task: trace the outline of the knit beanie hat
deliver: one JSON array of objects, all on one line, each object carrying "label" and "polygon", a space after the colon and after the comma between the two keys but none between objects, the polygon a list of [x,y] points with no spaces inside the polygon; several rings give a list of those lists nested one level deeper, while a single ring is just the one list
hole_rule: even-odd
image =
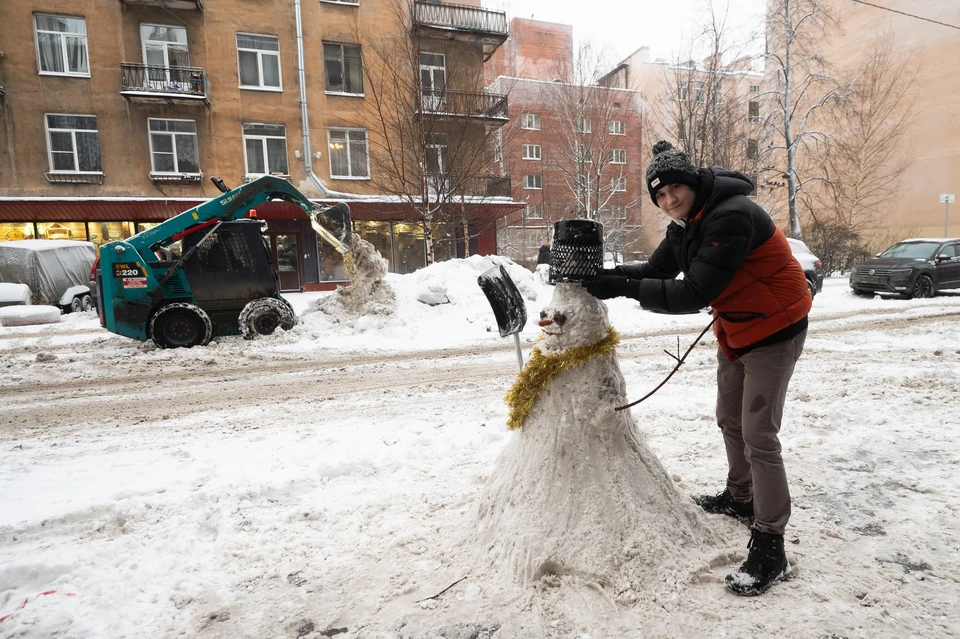
[{"label": "knit beanie hat", "polygon": [[662,187],[669,184],[684,184],[697,191],[700,186],[700,174],[686,153],[675,148],[668,141],[662,140],[653,145],[653,158],[646,172],[647,187],[654,205],[658,205],[656,197],[657,191]]}]

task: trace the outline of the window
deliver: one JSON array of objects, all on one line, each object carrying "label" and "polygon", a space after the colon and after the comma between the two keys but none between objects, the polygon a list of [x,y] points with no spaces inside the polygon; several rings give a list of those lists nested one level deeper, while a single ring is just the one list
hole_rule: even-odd
[{"label": "window", "polygon": [[541,160],[541,146],[534,144],[524,144],[522,147],[522,158],[526,160]]},{"label": "window", "polygon": [[281,90],[281,78],[279,48],[279,39],[274,36],[255,35],[238,33],[236,37],[237,41],[240,87],[250,89]]},{"label": "window", "polygon": [[167,76],[166,67],[186,67],[190,66],[187,42],[187,33],[184,27],[143,24],[141,28],[141,40],[143,48],[143,58],[146,65],[153,67],[161,67],[165,69],[150,69],[150,80],[163,79]]},{"label": "window", "polygon": [[614,220],[625,220],[627,216],[626,215],[626,207],[623,205],[614,205],[609,207],[609,219]]},{"label": "window", "polygon": [[759,123],[760,119],[759,114],[759,102],[754,101],[750,101],[748,105],[749,109],[749,113],[748,120],[751,123]]},{"label": "window", "polygon": [[750,93],[760,93],[761,86],[757,85],[750,85],[749,90]]},{"label": "window", "polygon": [[524,189],[531,190],[542,190],[542,178],[541,174],[527,174],[524,178]]},{"label": "window", "polygon": [[746,149],[747,159],[755,161],[759,159],[759,148],[758,141],[753,139],[748,139]]},{"label": "window", "polygon": [[615,192],[619,192],[626,191],[626,177],[623,176],[619,177],[615,177],[611,179],[611,190]]},{"label": "window", "polygon": [[694,83],[694,87],[695,91],[696,101],[700,103],[706,103],[706,88],[704,82],[698,81]]},{"label": "window", "polygon": [[327,92],[342,93],[357,95],[363,94],[363,82],[361,58],[361,49],[359,45],[331,43],[324,42],[323,46],[325,77],[325,88]]},{"label": "window", "polygon": [[149,119],[150,143],[152,169],[153,173],[170,174],[200,174],[199,165],[196,125],[194,120],[175,120]]},{"label": "window", "polygon": [[331,3],[336,4],[342,4],[355,6],[359,6],[359,0],[321,0],[321,2]]},{"label": "window", "polygon": [[257,124],[251,123],[242,125],[243,131],[246,173],[250,176],[269,174],[289,175],[285,134],[285,126],[281,125]]},{"label": "window", "polygon": [[610,160],[609,160],[611,164],[626,164],[626,149],[612,149],[610,152]]},{"label": "window", "polygon": [[541,127],[540,122],[540,116],[537,114],[527,113],[522,115],[522,128],[530,130],[540,130]]},{"label": "window", "polygon": [[71,75],[89,77],[88,45],[84,18],[75,18],[60,16],[38,14],[34,16],[38,61],[41,74]]},{"label": "window", "polygon": [[609,133],[612,135],[625,135],[625,122],[618,120],[614,120],[609,123]]},{"label": "window", "polygon": [[576,132],[583,133],[590,133],[592,129],[591,121],[589,118],[579,117],[578,116],[576,124]]},{"label": "window", "polygon": [[102,172],[96,116],[89,116],[46,114],[46,125],[50,171],[56,173],[97,173]]},{"label": "window", "polygon": [[684,82],[678,83],[678,99],[684,102],[687,98],[688,90],[688,84]]},{"label": "window", "polygon": [[543,219],[543,204],[527,204],[524,210],[524,219]]},{"label": "window", "polygon": [[619,102],[614,102],[613,104],[613,108],[618,109],[622,108],[621,103]]},{"label": "window", "polygon": [[369,167],[367,133],[365,129],[328,129],[328,139],[331,177],[346,179],[362,179],[369,178]]},{"label": "window", "polygon": [[585,145],[581,144],[577,144],[575,151],[575,160],[578,164],[581,163],[592,163],[592,151]]},{"label": "window", "polygon": [[723,88],[721,84],[717,84],[715,88],[715,104],[722,104],[723,94]]}]

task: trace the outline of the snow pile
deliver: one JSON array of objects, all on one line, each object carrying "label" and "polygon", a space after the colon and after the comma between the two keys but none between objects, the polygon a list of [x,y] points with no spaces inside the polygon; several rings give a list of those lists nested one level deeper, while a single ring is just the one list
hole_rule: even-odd
[{"label": "snow pile", "polygon": [[30,288],[26,284],[14,283],[6,283],[0,282],[0,304],[20,304],[27,305],[31,304],[31,293]]},{"label": "snow pile", "polygon": [[39,305],[33,305],[27,306],[18,305],[0,308],[0,325],[7,327],[59,323],[61,318],[61,309],[55,306]]},{"label": "snow pile", "polygon": [[350,323],[360,318],[370,316],[377,318],[392,315],[396,308],[396,297],[393,290],[383,279],[388,269],[387,262],[371,244],[361,238],[355,238],[354,249],[343,257],[353,282],[348,286],[339,288],[331,295],[320,299],[311,308],[309,312],[323,313],[333,324]]},{"label": "snow pile", "polygon": [[[415,341],[429,344],[440,336],[458,343],[484,338],[489,332],[497,333],[496,321],[491,308],[477,282],[479,275],[494,266],[503,265],[527,302],[528,317],[540,312],[535,302],[553,288],[538,283],[530,271],[506,258],[495,256],[473,256],[469,258],[443,261],[407,275],[387,274],[384,280],[395,296],[392,300],[396,307],[387,312],[388,303],[382,299],[366,308],[368,312],[358,315],[342,301],[344,294],[349,295],[350,286],[318,300],[305,311],[293,332],[319,341],[335,336],[343,343],[351,343],[350,337],[365,337],[364,344],[393,349],[399,346],[409,347],[409,343],[398,344],[398,339]],[[527,322],[530,335],[538,333],[535,322]]]}]

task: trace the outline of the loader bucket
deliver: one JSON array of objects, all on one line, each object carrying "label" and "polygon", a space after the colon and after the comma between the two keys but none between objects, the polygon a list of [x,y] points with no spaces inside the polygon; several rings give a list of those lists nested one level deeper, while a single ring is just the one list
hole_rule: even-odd
[{"label": "loader bucket", "polygon": [[348,206],[344,201],[332,206],[315,205],[310,216],[311,227],[325,240],[341,253],[349,253],[353,247],[351,214]]}]

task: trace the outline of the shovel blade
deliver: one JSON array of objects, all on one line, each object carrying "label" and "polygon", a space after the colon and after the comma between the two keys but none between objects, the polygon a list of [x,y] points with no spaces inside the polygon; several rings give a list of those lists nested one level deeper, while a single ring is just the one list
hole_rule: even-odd
[{"label": "shovel blade", "polygon": [[478,283],[491,306],[495,315],[501,338],[520,332],[526,324],[527,314],[523,298],[515,284],[509,276],[503,264],[489,269],[478,277]]},{"label": "shovel blade", "polygon": [[325,240],[341,253],[347,253],[353,248],[352,235],[352,224],[350,211],[348,205],[343,201],[333,206],[327,207],[315,204],[310,220],[312,228]]}]

